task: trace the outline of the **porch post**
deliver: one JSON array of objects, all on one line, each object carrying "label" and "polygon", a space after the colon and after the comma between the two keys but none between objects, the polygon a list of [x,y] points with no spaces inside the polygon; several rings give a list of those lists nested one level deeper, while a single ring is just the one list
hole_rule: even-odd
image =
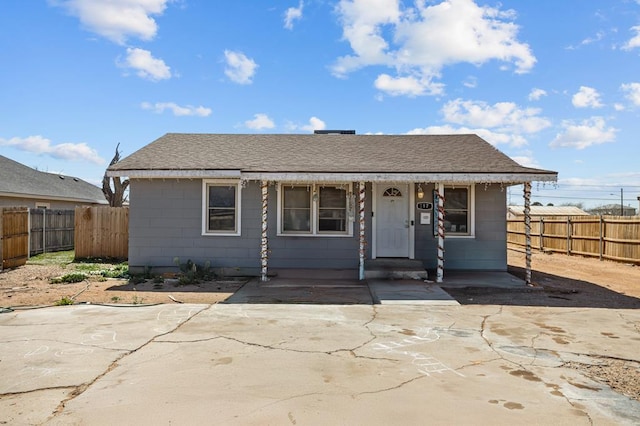
[{"label": "porch post", "polygon": [[[526,251],[525,260],[525,284],[529,286],[531,285],[531,253],[532,249],[531,244],[531,219],[530,208],[531,186],[531,182],[524,182],[524,212],[525,234]],[[542,232],[540,237],[542,240]]]},{"label": "porch post", "polygon": [[445,199],[444,188],[444,183],[437,183],[438,204],[437,209],[438,231],[437,265],[437,269],[436,282],[440,283],[443,281],[444,263],[444,239],[445,235],[444,231],[444,203]]},{"label": "porch post", "polygon": [[365,263],[365,247],[366,243],[365,238],[365,182],[361,181],[359,184],[359,280],[364,280],[365,278],[364,261]]},{"label": "porch post", "polygon": [[267,273],[268,271],[268,239],[267,234],[268,224],[267,220],[268,202],[268,182],[264,180],[261,182],[262,204],[262,217],[261,240],[261,281],[268,281]]}]

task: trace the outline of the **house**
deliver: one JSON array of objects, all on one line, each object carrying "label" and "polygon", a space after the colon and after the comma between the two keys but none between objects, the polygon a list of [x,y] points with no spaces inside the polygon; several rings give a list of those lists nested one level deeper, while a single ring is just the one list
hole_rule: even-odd
[{"label": "house", "polygon": [[623,205],[621,209],[621,204],[609,204],[590,209],[591,214],[596,215],[624,216],[636,216],[636,208],[629,206],[624,206]]},{"label": "house", "polygon": [[414,259],[429,269],[437,269],[441,281],[444,268],[464,270],[506,270],[506,186],[525,183],[525,202],[529,202],[531,181],[556,181],[557,172],[523,167],[476,135],[357,135],[352,131],[326,131],[316,134],[166,134],[110,167],[106,174],[130,178],[130,206],[129,263],[131,270],[170,268],[186,260],[267,278],[268,271],[292,268],[347,269],[363,279],[363,270],[372,259]]},{"label": "house", "polygon": [[66,209],[72,209],[76,206],[93,205],[108,205],[101,189],[83,180],[70,176],[48,173],[39,171],[0,155],[0,206],[23,206],[31,208]]},{"label": "house", "polygon": [[[530,216],[537,219],[544,217],[573,216],[584,216],[590,214],[575,206],[542,206],[530,205]],[[511,220],[514,219],[523,219],[525,215],[525,206],[513,205],[507,207],[507,219]]]}]

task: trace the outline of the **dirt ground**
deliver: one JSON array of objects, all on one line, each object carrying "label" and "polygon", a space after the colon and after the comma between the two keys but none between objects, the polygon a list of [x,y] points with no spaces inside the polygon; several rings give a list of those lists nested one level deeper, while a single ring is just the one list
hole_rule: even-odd
[{"label": "dirt ground", "polygon": [[[230,296],[245,283],[246,279],[201,282],[187,285],[179,284],[177,279],[168,278],[161,281],[151,279],[136,283],[120,278],[104,278],[98,275],[91,275],[84,281],[77,283],[65,283],[51,284],[51,279],[75,272],[72,265],[28,265],[0,272],[0,307],[46,306],[60,304],[63,299],[71,300],[75,303],[108,304],[131,304],[186,303],[213,304],[224,300]],[[103,264],[105,269],[115,265]]]},{"label": "dirt ground", "polygon": [[[640,266],[582,257],[571,257],[559,254],[534,253],[532,264],[532,287],[514,290],[481,288],[447,289],[445,283],[442,287],[462,304],[478,304],[622,309],[640,309]],[[134,284],[125,279],[104,278],[98,275],[91,275],[84,281],[72,284],[52,284],[50,279],[74,272],[74,265],[28,265],[0,272],[0,309],[55,305],[63,301],[77,303],[108,304],[125,304],[188,303],[211,304],[225,300],[243,285],[247,280],[232,280],[210,281],[181,286],[176,279],[151,279]],[[607,384],[620,393],[640,401],[640,363],[632,360],[602,359],[595,365],[573,363],[567,366],[579,370],[588,377]],[[525,254],[509,250],[508,262],[510,273],[521,278],[525,276]],[[105,268],[116,265],[103,264]]]},{"label": "dirt ground", "polygon": [[[621,309],[640,309],[640,266],[596,259],[555,254],[534,253],[532,264],[532,288],[512,290],[482,288],[446,289],[446,276],[443,287],[462,304],[484,304],[541,306],[591,307]],[[246,279],[209,281],[186,285],[179,284],[176,279],[150,279],[140,283],[133,283],[125,279],[105,278],[99,275],[89,275],[87,279],[78,283],[68,283],[52,284],[50,279],[77,271],[77,263],[45,265],[31,264],[0,272],[0,307],[42,306],[56,304],[64,298],[71,299],[76,303],[135,304],[175,303],[175,302],[211,304],[224,300],[244,284]],[[510,250],[508,258],[509,272],[524,279],[525,257],[523,253]],[[101,265],[102,269],[108,269],[116,265],[106,263]]]}]

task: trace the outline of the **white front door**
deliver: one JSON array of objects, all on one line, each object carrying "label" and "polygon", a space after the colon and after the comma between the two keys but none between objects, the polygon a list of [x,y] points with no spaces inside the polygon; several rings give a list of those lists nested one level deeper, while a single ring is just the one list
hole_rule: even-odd
[{"label": "white front door", "polygon": [[410,226],[409,203],[410,200],[408,184],[383,184],[381,185],[376,185],[376,208],[375,212],[376,252],[376,257],[409,257]]}]

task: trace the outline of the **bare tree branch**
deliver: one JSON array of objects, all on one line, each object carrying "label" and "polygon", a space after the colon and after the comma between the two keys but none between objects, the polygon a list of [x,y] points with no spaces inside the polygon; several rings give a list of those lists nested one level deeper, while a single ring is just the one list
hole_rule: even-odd
[{"label": "bare tree branch", "polygon": [[[129,186],[129,179],[121,181],[120,177],[108,177],[106,170],[102,181],[102,190],[111,207],[121,207],[126,200],[126,191]],[[110,163],[109,167],[120,161],[119,142],[115,150],[115,154]]]}]

